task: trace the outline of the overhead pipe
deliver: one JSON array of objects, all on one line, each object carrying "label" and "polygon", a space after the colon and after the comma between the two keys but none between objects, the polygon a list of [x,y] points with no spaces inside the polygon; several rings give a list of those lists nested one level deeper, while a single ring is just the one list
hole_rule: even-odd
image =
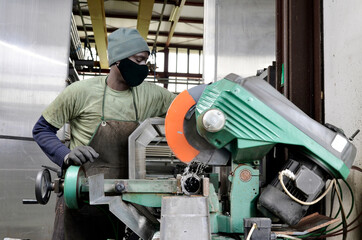
[{"label": "overhead pipe", "polygon": [[88,48],[91,56],[91,58],[94,62],[93,54],[92,53],[90,44],[88,36],[86,27],[85,25],[83,16],[79,0],[77,3],[77,5],[79,13],[79,15],[81,19],[83,30],[85,34],[85,39],[86,39],[84,47],[84,49]]},{"label": "overhead pipe", "polygon": [[152,51],[154,51],[156,49],[157,41],[158,37],[160,33],[160,26],[162,22],[164,14],[165,7],[167,3],[167,0],[164,0],[163,6],[161,11],[158,27],[157,29],[155,38],[153,47]]},{"label": "overhead pipe", "polygon": [[[137,14],[129,13],[117,13],[107,12],[106,14],[106,18],[118,18],[133,19],[137,19]],[[178,21],[178,22],[194,24],[203,24],[203,18],[185,17],[180,17]],[[83,15],[84,16],[90,16],[89,11],[84,10],[82,11]],[[159,17],[160,16],[152,16],[151,19],[153,21],[158,21]],[[75,15],[79,15],[78,12],[79,11],[74,10],[73,13]],[[169,19],[169,16],[165,15],[164,18],[165,19]],[[165,20],[163,21],[167,21],[169,20]]]}]

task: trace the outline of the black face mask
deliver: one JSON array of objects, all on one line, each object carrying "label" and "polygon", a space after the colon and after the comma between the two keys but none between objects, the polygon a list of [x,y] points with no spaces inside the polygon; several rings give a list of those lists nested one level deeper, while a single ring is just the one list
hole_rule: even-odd
[{"label": "black face mask", "polygon": [[140,65],[134,62],[127,58],[122,60],[121,60],[119,64],[117,66],[125,81],[128,86],[133,87],[140,85],[148,75],[148,69],[147,65]]}]

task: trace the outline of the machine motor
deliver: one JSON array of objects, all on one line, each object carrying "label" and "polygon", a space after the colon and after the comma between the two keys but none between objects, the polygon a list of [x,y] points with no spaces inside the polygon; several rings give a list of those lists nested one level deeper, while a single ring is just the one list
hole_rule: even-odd
[{"label": "machine motor", "polygon": [[[291,195],[300,200],[300,202],[310,202],[315,200],[323,190],[328,179],[332,179],[331,175],[308,156],[298,152],[290,155],[292,155],[284,166],[280,173],[286,173],[282,175],[283,183],[285,187]],[[280,181],[280,175],[271,182],[261,194],[259,200],[260,205],[268,210],[289,225],[294,225],[298,223],[301,218],[305,215],[310,205],[304,205],[293,200],[286,192],[283,188]]]}]

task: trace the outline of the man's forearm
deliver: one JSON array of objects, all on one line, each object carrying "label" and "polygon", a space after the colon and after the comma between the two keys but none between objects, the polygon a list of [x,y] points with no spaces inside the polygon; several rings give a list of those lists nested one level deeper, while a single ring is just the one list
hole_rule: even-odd
[{"label": "man's forearm", "polygon": [[59,139],[56,135],[58,129],[53,126],[45,120],[43,116],[41,116],[35,125],[33,129],[33,137],[34,139],[43,151],[49,158],[52,161],[56,164],[61,167],[63,164],[65,156],[70,152],[70,149],[65,146]]}]

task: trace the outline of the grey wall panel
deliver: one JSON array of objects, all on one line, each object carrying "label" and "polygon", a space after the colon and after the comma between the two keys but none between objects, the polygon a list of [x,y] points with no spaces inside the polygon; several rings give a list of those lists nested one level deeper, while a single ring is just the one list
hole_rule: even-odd
[{"label": "grey wall panel", "polygon": [[12,1],[0,1],[0,106],[0,135],[10,135],[27,137],[31,137],[31,129],[44,108],[53,100],[64,87],[68,69],[67,62],[69,55],[71,1],[41,0],[16,0]]},{"label": "grey wall panel", "polygon": [[1,161],[0,168],[0,239],[7,237],[26,239],[50,239],[53,226],[55,199],[54,193],[46,206],[41,205],[22,205],[22,199],[27,198],[35,198],[34,190],[36,174],[42,165],[54,166],[40,150],[36,143],[31,141],[8,140],[0,139],[0,157]]},{"label": "grey wall panel", "polygon": [[52,165],[34,141],[13,140],[5,139],[4,136],[19,139],[24,138],[32,139],[32,128],[44,109],[65,87],[65,80],[68,74],[68,66],[70,35],[70,21],[72,4],[71,0],[62,1],[52,0],[14,0],[10,1],[0,1],[0,239],[7,237],[26,239],[50,239],[53,227],[55,195],[46,206],[22,204],[22,198],[34,198],[34,187],[36,174],[42,164]]},{"label": "grey wall panel", "polygon": [[209,0],[204,3],[204,66],[204,78],[206,83],[219,80],[230,73],[235,73],[244,77],[255,75],[257,70],[265,68],[272,64],[275,59],[275,0],[256,0],[252,1],[244,0],[230,0],[226,1],[220,0]]},{"label": "grey wall panel", "polygon": [[[361,129],[362,125],[362,98],[361,94],[362,86],[362,43],[362,1],[358,0],[344,1],[338,1],[328,0],[323,2],[324,32],[324,67],[325,121],[342,128],[347,136],[351,136],[357,129]],[[355,207],[349,219],[351,222],[362,210],[362,174],[357,171],[352,170],[347,180],[354,192],[355,198]],[[360,132],[356,137],[353,142],[357,149],[357,154],[354,165],[360,167],[362,166],[362,135]],[[348,233],[347,239],[362,239],[362,228],[360,227]],[[343,187],[343,198],[344,207],[349,208],[352,200],[347,188]],[[339,240],[342,236],[336,236],[327,240]],[[328,199],[326,209],[330,208]],[[337,199],[335,204],[338,204]]]}]

